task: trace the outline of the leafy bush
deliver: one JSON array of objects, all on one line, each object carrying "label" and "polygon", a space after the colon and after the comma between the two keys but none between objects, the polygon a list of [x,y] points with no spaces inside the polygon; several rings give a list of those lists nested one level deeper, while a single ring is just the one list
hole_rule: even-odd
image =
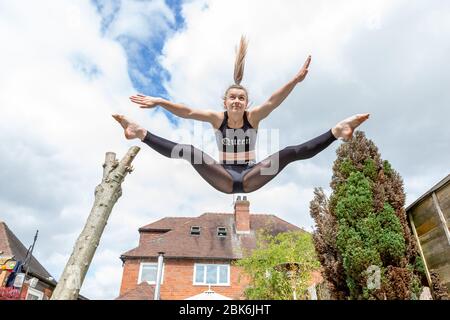
[{"label": "leafy bush", "polygon": [[[247,299],[255,300],[288,300],[293,298],[293,290],[295,289],[296,294],[299,299],[305,299],[307,289],[311,276],[311,272],[320,268],[315,252],[311,234],[303,231],[297,231],[281,233],[274,236],[266,231],[260,231],[257,235],[257,248],[249,255],[243,259],[237,261],[235,265],[242,267],[245,273],[250,278],[250,284],[244,293]],[[297,262],[300,266],[300,271],[294,279],[290,280],[285,272],[278,271],[276,266],[290,262]]]}]

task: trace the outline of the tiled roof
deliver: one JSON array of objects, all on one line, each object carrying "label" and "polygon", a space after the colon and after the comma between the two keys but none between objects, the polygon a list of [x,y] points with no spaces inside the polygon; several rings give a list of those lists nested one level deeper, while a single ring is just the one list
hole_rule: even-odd
[{"label": "tiled roof", "polygon": [[166,230],[175,228],[177,226],[195,218],[191,217],[166,217],[155,222],[154,222],[140,228],[139,231],[160,230]]},{"label": "tiled roof", "polygon": [[[173,228],[167,232],[149,240],[145,241],[135,248],[123,254],[121,259],[147,257],[154,257],[158,256],[158,252],[164,252],[164,257],[181,258],[238,259],[243,257],[247,251],[256,248],[256,230],[263,229],[267,229],[272,234],[277,234],[281,232],[293,231],[301,229],[273,215],[259,214],[250,214],[250,228],[251,230],[249,234],[236,234],[234,215],[229,213],[206,213],[198,217],[192,218],[184,218],[180,220],[176,218],[170,218]],[[146,226],[140,230],[146,228],[155,229],[155,225],[167,227],[168,218],[166,218]],[[217,236],[217,227],[227,227],[227,237],[222,237]],[[190,230],[191,226],[199,226],[201,229],[200,236],[195,236],[190,234]]]},{"label": "tiled roof", "polygon": [[[0,221],[0,251],[2,251],[4,256],[14,256],[14,260],[23,262],[26,256],[28,250],[22,243],[14,234],[8,227],[4,221]],[[47,279],[52,276],[48,272],[38,261],[33,255],[29,265],[29,271]]]},{"label": "tiled roof", "polygon": [[116,300],[154,300],[154,286],[149,285],[147,282],[142,282],[134,288],[126,292],[115,299]]}]

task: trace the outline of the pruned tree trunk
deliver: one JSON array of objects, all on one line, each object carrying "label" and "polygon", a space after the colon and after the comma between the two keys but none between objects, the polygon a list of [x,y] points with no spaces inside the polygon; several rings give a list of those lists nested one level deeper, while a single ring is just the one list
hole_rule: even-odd
[{"label": "pruned tree trunk", "polygon": [[122,193],[121,185],[124,180],[125,176],[133,170],[131,164],[140,149],[138,146],[132,146],[120,162],[115,159],[115,153],[110,152],[106,153],[102,181],[95,189],[95,200],[89,216],[84,228],[76,242],[73,251],[56,287],[51,298],[53,300],[76,300],[89,267],[100,241],[100,239],[114,205]]}]

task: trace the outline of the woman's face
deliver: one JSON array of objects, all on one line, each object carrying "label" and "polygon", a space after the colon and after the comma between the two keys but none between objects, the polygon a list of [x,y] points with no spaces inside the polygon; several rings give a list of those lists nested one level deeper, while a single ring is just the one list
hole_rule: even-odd
[{"label": "woman's face", "polygon": [[243,113],[247,107],[248,102],[247,99],[247,95],[244,89],[230,88],[232,89],[229,89],[224,101],[224,105],[225,109],[229,112],[241,112]]}]

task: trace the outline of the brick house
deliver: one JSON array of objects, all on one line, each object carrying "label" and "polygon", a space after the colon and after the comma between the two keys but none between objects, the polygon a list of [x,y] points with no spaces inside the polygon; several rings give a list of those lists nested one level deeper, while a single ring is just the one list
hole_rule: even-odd
[{"label": "brick house", "polygon": [[139,229],[140,237],[139,246],[120,255],[123,262],[123,275],[118,300],[139,299],[153,299],[156,280],[158,254],[163,251],[163,266],[160,296],[161,300],[177,300],[186,299],[204,292],[210,287],[216,293],[232,299],[242,299],[244,290],[248,284],[248,280],[239,267],[232,265],[233,261],[243,258],[245,254],[256,248],[256,231],[260,229],[267,229],[274,235],[282,232],[303,230],[273,215],[263,214],[250,214],[250,205],[245,196],[242,201],[239,196],[234,206],[234,213],[205,213],[197,217],[166,217]]},{"label": "brick house", "polygon": [[[49,300],[57,284],[55,280],[37,259],[32,254],[28,261],[28,273],[21,291],[19,287],[15,287],[13,282],[19,273],[25,274],[24,264],[26,259],[28,250],[10,229],[5,222],[0,221],[0,300]],[[77,300],[87,300],[81,294]]]},{"label": "brick house", "polygon": [[[24,261],[26,257],[28,249],[22,243],[8,227],[5,222],[0,221],[0,292],[0,299],[19,299],[20,289],[10,285],[7,287],[9,277],[14,275],[13,271],[26,272],[19,267]],[[28,275],[23,288],[20,294],[20,299],[33,300],[42,300],[49,299],[56,284],[56,282],[36,258],[32,256],[28,265],[29,267]],[[33,285],[31,287],[28,282],[34,278],[38,280],[32,281]]]}]

